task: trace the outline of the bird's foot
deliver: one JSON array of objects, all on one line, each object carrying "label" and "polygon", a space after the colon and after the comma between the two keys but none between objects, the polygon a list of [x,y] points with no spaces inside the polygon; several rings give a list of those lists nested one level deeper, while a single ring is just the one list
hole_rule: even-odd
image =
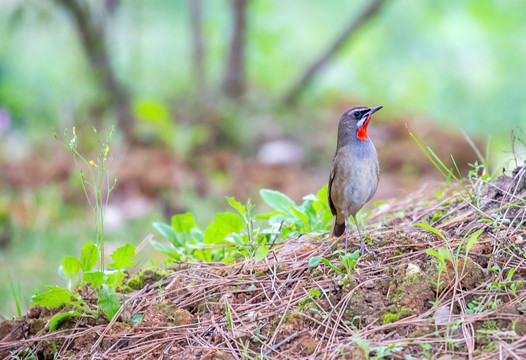
[{"label": "bird's foot", "polygon": [[371,250],[368,249],[364,242],[361,243],[360,253],[362,256],[366,254],[366,253],[368,254],[375,255],[375,252]]}]

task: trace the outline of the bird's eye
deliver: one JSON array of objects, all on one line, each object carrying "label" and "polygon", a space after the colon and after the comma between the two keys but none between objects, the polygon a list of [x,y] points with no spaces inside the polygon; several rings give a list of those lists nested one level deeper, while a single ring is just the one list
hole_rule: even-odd
[{"label": "bird's eye", "polygon": [[353,113],[354,118],[355,116],[357,119],[360,115],[360,112],[356,111]]}]

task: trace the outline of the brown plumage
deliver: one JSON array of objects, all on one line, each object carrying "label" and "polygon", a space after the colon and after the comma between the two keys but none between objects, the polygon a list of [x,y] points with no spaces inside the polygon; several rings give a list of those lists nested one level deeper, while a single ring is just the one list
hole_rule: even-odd
[{"label": "brown plumage", "polygon": [[380,110],[382,106],[371,108],[364,106],[355,106],[346,111],[342,116],[339,124],[337,146],[330,175],[328,189],[328,200],[334,219],[331,236],[339,237],[345,234],[347,249],[347,241],[350,223],[349,217],[352,216],[357,227],[361,243],[361,252],[369,251],[365,244],[355,217],[357,213],[372,197],[375,193],[378,185],[379,175],[379,163],[376,149],[367,134],[367,127],[373,113]]}]

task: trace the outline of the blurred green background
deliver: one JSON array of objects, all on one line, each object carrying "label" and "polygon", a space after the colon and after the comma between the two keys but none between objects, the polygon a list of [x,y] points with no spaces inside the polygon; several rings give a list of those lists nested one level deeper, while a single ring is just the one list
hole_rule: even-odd
[{"label": "blurred green background", "polygon": [[[114,125],[118,133],[112,147],[114,158],[111,171],[119,180],[111,198],[106,221],[109,250],[126,242],[137,245],[152,230],[152,221],[166,221],[175,213],[191,211],[202,228],[212,221],[213,214],[227,207],[224,196],[234,196],[244,202],[249,196],[259,205],[258,188],[275,188],[298,200],[325,184],[333,155],[338,118],[345,109],[355,104],[384,105],[371,124],[370,133],[379,150],[383,174],[376,200],[400,197],[438,178],[436,173],[407,134],[406,126],[446,159],[451,153],[464,169],[477,158],[463,135],[464,130],[483,151],[491,135],[491,164],[513,168],[512,152],[511,130],[524,142],[520,128],[526,114],[524,97],[526,60],[526,5],[520,0],[417,1],[271,0],[90,0],[5,0],[0,3],[0,264],[0,314],[7,317],[16,313],[8,278],[21,289],[25,308],[34,289],[61,282],[56,269],[64,255],[77,255],[83,243],[95,237],[92,220],[70,153],[52,138],[51,125],[59,132],[76,125],[83,154],[96,152],[97,139],[90,130],[94,125],[104,137]],[[146,246],[140,264],[158,264],[162,258]],[[319,59],[325,59],[309,78],[306,74]]]}]

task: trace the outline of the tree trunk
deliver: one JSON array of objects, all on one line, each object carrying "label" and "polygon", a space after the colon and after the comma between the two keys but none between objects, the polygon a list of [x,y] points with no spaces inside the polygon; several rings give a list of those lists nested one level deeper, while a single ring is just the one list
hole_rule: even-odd
[{"label": "tree trunk", "polygon": [[127,141],[131,141],[133,132],[133,117],[130,111],[130,103],[129,96],[124,88],[118,81],[111,65],[105,41],[105,35],[102,27],[98,27],[92,17],[88,8],[81,1],[75,0],[57,0],[62,6],[68,10],[73,19],[84,50],[92,68],[100,84],[106,91],[117,113],[119,127],[124,134]]},{"label": "tree trunk", "polygon": [[205,72],[204,57],[204,38],[202,28],[203,19],[202,4],[202,0],[188,0],[190,4],[192,37],[193,51],[193,62],[194,78],[196,82],[196,88],[200,98],[204,97],[205,88],[206,84],[205,83],[206,76]]},{"label": "tree trunk", "polygon": [[223,90],[228,97],[235,98],[239,98],[243,93],[245,89],[245,74],[244,53],[246,29],[246,9],[248,0],[231,0],[234,14],[234,25],[226,67],[226,71],[223,83]]},{"label": "tree trunk", "polygon": [[355,34],[357,30],[367,23],[379,10],[386,0],[372,0],[369,4],[357,18],[353,17],[349,23],[349,24],[335,40],[332,44],[305,72],[300,78],[298,82],[291,88],[284,98],[284,102],[288,104],[294,104],[302,91],[310,84],[317,72],[319,72],[348,40]]}]

